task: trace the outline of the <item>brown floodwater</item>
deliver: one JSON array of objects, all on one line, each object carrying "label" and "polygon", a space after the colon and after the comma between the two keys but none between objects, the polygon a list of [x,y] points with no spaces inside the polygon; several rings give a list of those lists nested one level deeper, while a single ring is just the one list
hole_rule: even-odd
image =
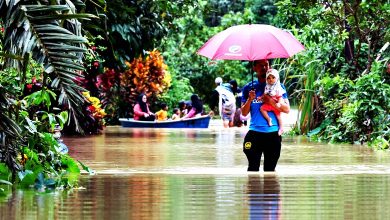
[{"label": "brown floodwater", "polygon": [[0,197],[0,219],[197,219],[361,219],[390,219],[390,151],[376,151],[360,145],[336,145],[312,142],[302,137],[284,137],[281,157],[275,173],[246,173],[247,160],[242,151],[242,140],[248,128],[225,129],[214,125],[207,129],[137,129],[114,127],[107,127],[102,135],[78,138],[64,137],[64,143],[69,146],[69,154],[96,171],[95,175],[82,174],[78,188],[68,191],[58,191],[47,193],[42,193],[31,190],[16,190],[5,197]]}]

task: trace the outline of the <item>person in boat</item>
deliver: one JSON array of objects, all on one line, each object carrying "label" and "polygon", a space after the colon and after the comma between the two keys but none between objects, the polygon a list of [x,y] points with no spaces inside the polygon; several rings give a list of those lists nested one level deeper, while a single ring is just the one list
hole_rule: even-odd
[{"label": "person in boat", "polygon": [[161,106],[161,110],[159,110],[159,111],[155,113],[157,121],[163,121],[168,120],[168,107],[166,103],[162,103]]},{"label": "person in boat", "polygon": [[192,107],[188,114],[181,118],[183,119],[196,117],[201,116],[201,115],[203,112],[203,104],[198,95],[194,94],[191,97],[191,101]]},{"label": "person in boat", "polygon": [[147,121],[154,121],[155,119],[155,114],[149,110],[149,105],[147,102],[147,96],[143,93],[142,93],[138,96],[136,105],[134,107],[134,120]]},{"label": "person in boat", "polygon": [[179,120],[180,118],[180,109],[179,108],[175,108],[174,107],[173,112],[171,119],[174,120]]},{"label": "person in boat", "polygon": [[184,117],[187,113],[188,114],[187,104],[186,101],[183,100],[179,102],[178,107],[179,105],[180,114],[180,118]]}]

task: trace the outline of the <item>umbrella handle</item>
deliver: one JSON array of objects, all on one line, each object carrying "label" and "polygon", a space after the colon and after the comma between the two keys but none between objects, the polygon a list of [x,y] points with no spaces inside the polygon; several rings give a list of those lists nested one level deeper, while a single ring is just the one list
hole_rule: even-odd
[{"label": "umbrella handle", "polygon": [[253,82],[254,80],[253,73],[252,69],[253,71],[253,62],[255,61],[250,61],[251,63],[249,71],[250,71],[251,77],[251,82],[252,80],[251,85],[251,90],[254,90]]}]

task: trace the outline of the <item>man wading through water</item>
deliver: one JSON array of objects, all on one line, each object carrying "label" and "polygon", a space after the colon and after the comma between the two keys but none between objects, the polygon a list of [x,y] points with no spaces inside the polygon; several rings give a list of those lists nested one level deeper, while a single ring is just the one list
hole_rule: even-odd
[{"label": "man wading through water", "polygon": [[231,84],[227,83],[223,83],[222,78],[218,76],[215,80],[216,87],[214,91],[212,93],[210,99],[210,103],[209,105],[211,110],[209,113],[209,115],[213,116],[215,107],[218,106],[218,110],[219,112],[225,128],[229,127],[233,127],[233,122],[234,116],[236,109],[235,96],[234,96]]},{"label": "man wading through water", "polygon": [[[281,148],[281,136],[278,134],[279,126],[278,122],[270,126],[259,110],[263,103],[267,103],[284,113],[289,113],[290,107],[287,94],[283,95],[284,102],[280,105],[276,105],[276,103],[269,95],[263,95],[266,84],[266,73],[270,68],[268,60],[256,60],[254,63],[253,69],[257,74],[257,80],[246,84],[243,89],[242,104],[241,110],[243,117],[251,113],[251,118],[249,128],[249,130],[244,139],[243,150],[248,160],[248,171],[259,171],[261,157],[264,153],[264,164],[263,171],[274,171],[280,156]],[[274,112],[268,112],[273,122],[277,122]],[[280,85],[285,89],[284,84]]]}]

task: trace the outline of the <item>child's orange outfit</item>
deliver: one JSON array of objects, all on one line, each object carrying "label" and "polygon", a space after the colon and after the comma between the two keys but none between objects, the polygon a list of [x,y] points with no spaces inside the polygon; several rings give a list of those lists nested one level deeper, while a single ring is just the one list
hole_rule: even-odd
[{"label": "child's orange outfit", "polygon": [[161,109],[161,110],[155,113],[156,117],[157,120],[160,121],[164,121],[168,119],[168,112],[165,110]]}]

